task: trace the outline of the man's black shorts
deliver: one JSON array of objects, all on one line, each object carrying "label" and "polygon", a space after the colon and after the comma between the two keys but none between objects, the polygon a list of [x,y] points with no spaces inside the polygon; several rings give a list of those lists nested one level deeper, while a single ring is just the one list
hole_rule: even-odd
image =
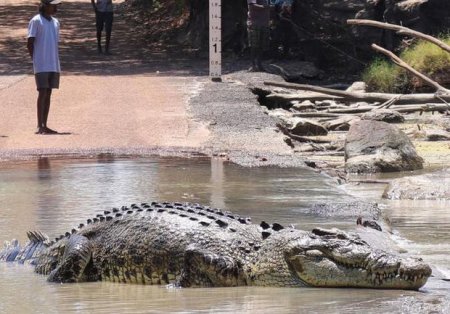
[{"label": "man's black shorts", "polygon": [[35,78],[37,89],[37,90],[44,89],[57,89],[59,88],[60,78],[60,73],[58,72],[38,72],[40,73],[35,73]]},{"label": "man's black shorts", "polygon": [[96,11],[96,25],[97,31],[102,31],[104,26],[106,32],[111,32],[112,28],[113,18],[113,12],[102,12]]}]

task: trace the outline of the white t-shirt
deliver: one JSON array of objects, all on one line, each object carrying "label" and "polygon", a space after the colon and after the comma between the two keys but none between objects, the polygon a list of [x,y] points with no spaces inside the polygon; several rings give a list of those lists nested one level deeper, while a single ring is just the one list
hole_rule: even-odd
[{"label": "white t-shirt", "polygon": [[51,20],[47,20],[43,15],[38,14],[30,20],[28,28],[28,38],[34,37],[33,64],[34,73],[47,72],[61,72],[58,49],[59,37],[59,29],[60,25],[58,20],[52,17]]}]

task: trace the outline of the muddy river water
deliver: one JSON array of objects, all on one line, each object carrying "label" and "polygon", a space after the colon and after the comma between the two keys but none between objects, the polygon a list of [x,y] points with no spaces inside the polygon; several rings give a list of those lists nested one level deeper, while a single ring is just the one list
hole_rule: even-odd
[{"label": "muddy river water", "polygon": [[317,226],[350,229],[355,227],[353,221],[317,217],[309,215],[306,210],[311,204],[319,202],[352,200],[350,195],[383,202],[394,228],[398,245],[412,253],[423,257],[439,273],[439,277],[432,277],[420,292],[360,289],[268,288],[227,288],[169,289],[165,287],[103,283],[57,284],[47,283],[45,277],[35,274],[30,266],[0,263],[0,313],[245,313],[450,313],[450,283],[438,278],[450,278],[450,202],[440,201],[430,202],[380,201],[383,185],[337,186],[334,182],[307,169],[271,168],[245,168],[224,163],[217,159],[173,159],[161,158],[126,160],[103,157],[93,160],[41,160],[0,164],[0,240],[18,239],[23,243],[27,230],[40,230],[53,238],[103,211],[112,207],[155,200],[197,202],[234,211],[242,215],[251,216],[254,223],[264,220],[307,229]]}]

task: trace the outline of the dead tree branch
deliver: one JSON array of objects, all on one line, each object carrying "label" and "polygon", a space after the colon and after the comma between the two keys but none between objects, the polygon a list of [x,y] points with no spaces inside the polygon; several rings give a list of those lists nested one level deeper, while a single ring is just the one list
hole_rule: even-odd
[{"label": "dead tree branch", "polygon": [[420,38],[428,41],[438,46],[444,50],[450,53],[450,46],[438,39],[432,36],[424,34],[420,32],[413,30],[409,28],[393,24],[380,22],[371,20],[361,19],[349,19],[346,24],[353,25],[358,25],[371,26],[396,31],[397,34],[403,35]]}]

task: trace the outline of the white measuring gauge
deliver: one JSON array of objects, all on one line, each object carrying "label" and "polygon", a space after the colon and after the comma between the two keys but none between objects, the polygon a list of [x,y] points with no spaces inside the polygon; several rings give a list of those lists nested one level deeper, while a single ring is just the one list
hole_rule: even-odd
[{"label": "white measuring gauge", "polygon": [[221,21],[221,0],[209,0],[209,52],[209,62],[210,76],[213,81],[221,81],[222,62],[221,51],[222,45],[221,34],[222,30]]}]

